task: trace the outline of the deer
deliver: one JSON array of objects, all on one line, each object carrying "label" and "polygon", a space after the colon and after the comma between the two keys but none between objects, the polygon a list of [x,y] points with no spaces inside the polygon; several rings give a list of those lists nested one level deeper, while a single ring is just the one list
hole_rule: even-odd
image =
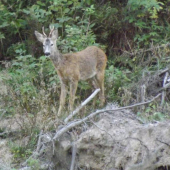
[{"label": "deer", "polygon": [[56,42],[58,38],[58,29],[55,29],[54,26],[50,26],[50,32],[48,36],[46,34],[44,30],[44,27],[42,27],[42,34],[37,31],[35,31],[35,35],[38,41],[40,41],[43,45],[43,50],[45,55],[50,58],[57,72],[60,81],[61,87],[60,102],[58,111],[57,115],[60,117],[62,113],[64,105],[65,105],[66,97],[68,90],[68,86],[69,88],[69,111],[73,111],[73,107],[78,84],[79,81],[83,80],[87,81],[91,81],[95,89],[100,88],[99,97],[100,101],[100,105],[103,106],[105,102],[104,85],[104,77],[107,60],[107,57],[103,50],[95,46],[89,46],[83,50],[75,53],[70,53],[64,54],[60,53],[57,47]]}]

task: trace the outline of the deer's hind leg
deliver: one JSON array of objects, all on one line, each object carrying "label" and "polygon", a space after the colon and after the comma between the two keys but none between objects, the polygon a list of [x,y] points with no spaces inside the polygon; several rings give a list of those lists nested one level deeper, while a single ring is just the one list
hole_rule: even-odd
[{"label": "deer's hind leg", "polygon": [[99,97],[101,102],[100,105],[103,106],[105,102],[104,87],[104,73],[105,72],[101,71],[97,73],[96,78],[98,85],[101,91],[100,90]]},{"label": "deer's hind leg", "polygon": [[69,111],[73,111],[73,107],[75,99],[75,95],[77,90],[78,82],[76,79],[75,81],[71,81],[70,84],[70,90],[69,103]]},{"label": "deer's hind leg", "polygon": [[[99,87],[96,77],[95,76],[87,80],[88,84],[92,87],[92,92],[97,89],[99,88]],[[97,96],[96,95],[93,99],[93,102],[92,104],[95,108],[96,104]]]}]

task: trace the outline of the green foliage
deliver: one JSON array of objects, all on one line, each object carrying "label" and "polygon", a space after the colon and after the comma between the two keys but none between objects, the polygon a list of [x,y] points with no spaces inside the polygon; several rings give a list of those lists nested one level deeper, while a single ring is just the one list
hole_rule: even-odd
[{"label": "green foliage", "polygon": [[95,45],[99,45],[95,43],[95,40],[96,38],[92,31],[87,30],[87,28],[85,26],[81,25],[81,27],[75,26],[77,25],[71,26],[67,25],[65,30],[66,32],[66,38],[62,40],[61,41],[61,37],[59,38],[58,43],[59,47],[63,53],[67,53],[72,51],[75,52],[82,50],[88,46]]},{"label": "green foliage", "polygon": [[[158,18],[158,12],[163,8],[161,7],[165,4],[161,2],[159,2],[156,0],[149,0],[151,1],[143,0],[141,1],[129,0],[127,4],[127,7],[130,8],[130,9],[134,16],[136,15],[136,16],[140,18],[140,17],[144,17],[148,15],[149,15],[150,18]],[[132,20],[131,18],[130,23]]]},{"label": "green foliage", "polygon": [[[7,57],[13,58],[16,56],[13,52],[22,44],[22,49],[26,51],[26,55],[32,53],[35,55],[39,54],[35,47],[34,30],[40,30],[43,25],[46,29],[51,23],[57,28],[59,28],[61,42],[61,48],[64,52],[69,50],[74,51],[78,50],[90,44],[95,44],[94,38],[97,37],[97,41],[103,44],[107,47],[107,51],[110,57],[113,54],[125,49],[130,50],[135,46],[142,48],[148,46],[152,43],[167,42],[170,34],[168,15],[169,8],[168,7],[168,2],[164,1],[151,0],[149,1],[145,0],[141,1],[132,0],[120,1],[102,1],[102,2],[91,0],[86,1],[82,0],[81,1],[77,0],[72,1],[70,0],[46,0],[42,2],[38,0],[34,1],[23,1],[19,0],[15,2],[12,0],[4,0],[0,2],[0,41],[1,45],[0,50],[0,54],[4,57],[9,56]],[[66,50],[63,50],[63,45],[67,45]]]},{"label": "green foliage", "polygon": [[[21,50],[16,51],[20,54],[13,62],[12,66],[9,70],[9,77],[3,77],[4,82],[8,90],[8,94],[3,96],[4,102],[4,107],[6,107],[6,112],[10,115],[18,114],[25,117],[29,121],[23,121],[22,130],[28,134],[33,132],[38,127],[37,120],[38,113],[41,112],[42,119],[46,120],[43,117],[51,115],[56,114],[56,110],[53,108],[56,108],[56,98],[58,101],[60,90],[59,80],[56,74],[56,72],[50,60],[48,60],[43,56],[38,59],[35,58],[30,55],[22,55],[23,51]],[[56,92],[54,95],[54,90]]]},{"label": "green foliage", "polygon": [[13,146],[11,149],[11,151],[14,155],[14,157],[16,160],[21,159],[22,159],[26,158],[32,154],[33,153],[29,150],[31,149],[25,149],[27,148],[17,146]]},{"label": "green foliage", "polygon": [[105,77],[106,90],[107,98],[108,101],[115,101],[120,102],[121,96],[117,95],[119,91],[122,87],[124,87],[128,86],[128,85],[131,81],[127,76],[125,71],[123,71],[120,69],[116,68],[112,65],[109,65],[109,63],[108,63],[109,67],[107,68],[105,72],[106,72]]},{"label": "green foliage", "polygon": [[111,3],[113,2],[109,1],[105,4],[100,5],[96,5],[96,10],[94,14],[94,22],[95,24],[94,29],[96,33],[97,39],[100,43],[101,42],[107,46],[110,53],[110,45],[109,43],[115,40],[116,42],[116,37],[112,35],[115,34],[119,31],[118,30],[120,31],[121,27],[120,29],[121,19],[118,17],[121,17],[121,15],[119,12],[118,5],[115,3]]},{"label": "green foliage", "polygon": [[162,113],[159,109],[157,105],[158,104],[154,104],[152,103],[142,111],[137,113],[137,115],[142,121],[146,123],[156,121],[162,121],[168,118],[169,117],[168,114]]},{"label": "green foliage", "polygon": [[[28,53],[28,47],[25,47],[30,44],[30,40],[34,45],[33,33],[36,28],[34,27],[41,27],[43,26],[48,27],[52,22],[55,27],[60,29],[62,39],[68,34],[72,36],[77,35],[74,39],[70,45],[71,46],[75,45],[76,47],[79,43],[74,41],[78,38],[81,39],[81,45],[77,46],[78,51],[84,40],[84,46],[87,45],[89,40],[93,45],[94,43],[93,35],[95,37],[91,29],[94,25],[94,23],[92,24],[89,18],[94,14],[95,10],[94,5],[89,5],[93,1],[80,1],[76,0],[72,1],[68,0],[55,0],[51,1],[47,0],[43,2],[39,1],[32,2],[18,1],[11,7],[9,3],[13,4],[13,0],[8,2],[4,1],[0,2],[0,40],[7,39],[7,40],[3,42],[2,46],[3,54],[7,54],[13,58],[15,57],[13,52],[18,48],[20,44],[25,45],[21,48]],[[71,37],[68,37],[66,41],[69,41]],[[4,35],[4,29],[7,30]]]},{"label": "green foliage", "polygon": [[152,42],[154,43],[158,43],[162,38],[164,35],[165,37],[164,26],[159,23],[158,21],[159,17],[158,12],[161,12],[159,11],[163,10],[164,3],[160,2],[156,1],[158,0],[153,0],[149,1],[145,0],[141,1],[129,0],[127,4],[127,11],[128,15],[125,18],[125,20],[128,20],[132,25],[140,31],[136,32],[134,39],[134,41],[136,41],[138,45],[138,47],[140,47],[144,45],[148,45]]},{"label": "green foliage", "polygon": [[[35,129],[33,130],[35,131],[33,131],[29,134],[21,131],[20,134],[21,135],[16,138],[21,141],[20,142],[20,143],[13,141],[14,140],[9,141],[9,143],[8,144],[12,154],[13,154],[14,160],[12,160],[16,163],[20,163],[24,160],[28,159],[33,152],[37,143],[37,137],[39,133],[39,130]],[[34,168],[34,165],[32,161],[32,165],[30,161],[30,165],[31,167],[33,166]],[[27,142],[22,143],[22,140],[26,140]],[[36,162],[35,165],[36,166],[37,166]]]},{"label": "green foliage", "polygon": [[28,165],[31,169],[32,170],[39,170],[40,169],[40,165],[38,160],[31,158],[28,160]]},{"label": "green foliage", "polygon": [[[42,2],[38,0],[34,1],[18,1],[14,3],[14,0],[4,0],[0,2],[0,40],[2,45],[0,49],[3,55],[16,59],[10,71],[11,80],[8,80],[9,89],[15,93],[12,93],[14,98],[22,97],[23,101],[19,103],[19,99],[15,104],[25,107],[27,112],[32,115],[40,109],[40,105],[35,99],[40,98],[40,92],[47,91],[46,93],[52,93],[51,90],[59,87],[59,81],[56,75],[56,73],[50,62],[44,57],[37,59],[29,55],[33,53],[35,57],[40,56],[38,50],[42,51],[42,47],[35,46],[35,41],[33,33],[35,29],[39,30],[44,25],[47,31],[50,23],[59,29],[59,35],[58,44],[59,48],[63,53],[81,50],[90,45],[97,45],[96,40],[106,46],[106,50],[110,60],[113,64],[109,63],[106,72],[106,84],[108,84],[108,100],[115,99],[119,101],[117,93],[121,91],[120,87],[124,85],[128,85],[133,78],[128,78],[127,72],[134,72],[137,74],[143,69],[136,66],[141,60],[146,61],[151,59],[147,53],[145,56],[133,54],[133,47],[141,48],[150,46],[151,43],[166,43],[170,34],[169,24],[166,20],[167,16],[165,12],[168,8],[165,1],[161,1],[153,0],[149,1],[145,0],[141,1],[131,0],[123,1],[102,1],[102,2],[91,0],[86,1],[82,0],[81,1],[77,0],[72,1],[68,0],[46,0]],[[121,53],[126,50],[130,50],[128,57],[114,57],[117,55],[111,55],[114,53]],[[59,95],[57,92],[57,96],[50,94],[50,98],[48,98],[53,107],[57,105],[51,101],[56,101]],[[85,83],[78,85],[83,89],[89,90],[89,86]],[[11,105],[9,112],[13,112],[14,107]],[[114,66],[120,65],[121,68],[115,68]],[[31,51],[28,53],[30,47]]]},{"label": "green foliage", "polygon": [[[26,159],[32,154],[34,149],[37,142],[37,133],[39,133],[39,131],[37,132],[34,131],[34,133],[33,131],[31,135],[30,133],[29,139],[26,145],[16,143],[12,141],[9,141],[9,146],[11,151],[14,156],[15,160],[13,161],[17,162],[21,162],[21,161]],[[22,142],[23,138],[22,136],[21,136],[19,138]]]}]

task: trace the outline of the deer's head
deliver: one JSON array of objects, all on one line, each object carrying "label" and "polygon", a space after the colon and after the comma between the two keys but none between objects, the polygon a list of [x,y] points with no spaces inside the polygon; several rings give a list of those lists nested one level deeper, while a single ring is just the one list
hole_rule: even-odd
[{"label": "deer's head", "polygon": [[35,31],[35,36],[37,37],[38,41],[42,42],[43,43],[43,47],[44,53],[46,56],[50,56],[51,52],[54,51],[55,47],[56,49],[56,41],[58,37],[58,30],[55,30],[54,27],[50,27],[50,32],[48,36],[46,35],[44,31],[44,26],[42,29],[42,33],[44,34],[42,34],[37,31]]}]

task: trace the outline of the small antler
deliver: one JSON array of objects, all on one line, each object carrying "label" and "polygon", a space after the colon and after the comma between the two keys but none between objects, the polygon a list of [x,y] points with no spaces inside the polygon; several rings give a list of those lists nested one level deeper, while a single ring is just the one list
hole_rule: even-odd
[{"label": "small antler", "polygon": [[42,27],[42,29],[43,35],[47,37],[46,33],[45,35],[44,27]]},{"label": "small antler", "polygon": [[50,30],[49,37],[51,37],[52,33],[54,30],[54,26],[51,26],[50,24]]}]

